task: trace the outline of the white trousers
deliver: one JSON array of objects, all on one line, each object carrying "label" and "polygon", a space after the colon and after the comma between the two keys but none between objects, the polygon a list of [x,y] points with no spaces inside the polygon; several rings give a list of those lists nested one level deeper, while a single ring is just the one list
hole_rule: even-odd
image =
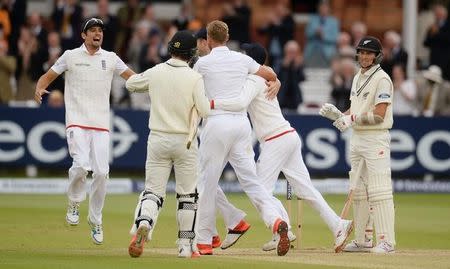
[{"label": "white trousers", "polygon": [[176,183],[176,193],[181,194],[189,194],[194,193],[197,185],[198,177],[198,162],[197,158],[198,152],[198,144],[196,138],[193,142],[189,150],[186,149],[186,141],[187,135],[183,134],[172,134],[152,131],[149,137],[148,142],[146,166],[146,174],[145,189],[163,198],[166,196],[166,186],[173,166],[174,167]]},{"label": "white trousers", "polygon": [[[312,184],[309,173],[304,163],[301,152],[301,148],[302,144],[297,132],[291,132],[261,144],[261,149],[259,158],[257,162],[257,171],[258,177],[270,193],[273,193],[275,184],[278,179],[280,172],[283,172],[293,189],[294,194],[304,200],[318,212],[331,231],[334,233],[340,220],[340,218],[329,206],[322,196]],[[233,211],[231,206],[226,205],[227,201],[223,201],[227,197],[217,196],[223,200],[216,204],[224,206],[224,210],[232,211],[227,216],[232,216],[239,213],[238,211]],[[286,211],[280,201],[281,207],[281,211],[279,205],[277,208],[279,213],[285,221],[290,220]]]},{"label": "white trousers", "polygon": [[68,199],[74,202],[83,202],[86,198],[86,178],[88,171],[92,171],[93,180],[89,192],[89,218],[92,223],[97,224],[102,224],[102,211],[104,204],[106,193],[106,185],[109,173],[109,156],[110,136],[108,131],[100,131],[89,129],[84,129],[77,127],[70,127],[66,131],[69,153],[73,160],[72,166],[69,170],[69,176]]},{"label": "white trousers", "polygon": [[[394,245],[396,244],[395,235],[395,218],[390,163],[390,135],[388,130],[374,130],[372,131],[354,131],[350,141],[350,152],[351,170],[356,171],[360,161],[364,161],[364,164],[361,179],[357,181],[354,200],[356,204],[360,200],[368,204],[365,214],[360,215],[365,219],[355,218],[356,227],[355,232],[356,238],[358,242],[362,241],[364,237],[364,227],[361,226],[366,223],[369,215],[369,208],[373,213],[373,219],[378,243],[381,241],[386,241]],[[356,206],[353,206],[355,212]]]},{"label": "white trousers", "polygon": [[248,118],[244,115],[235,115],[228,114],[211,116],[206,121],[201,134],[200,157],[200,167],[201,173],[198,186],[199,190],[198,229],[198,243],[203,244],[211,244],[212,238],[215,234],[216,220],[216,201],[218,182],[223,170],[223,164],[228,160],[234,169],[236,173],[242,188],[249,197],[252,203],[257,209],[264,221],[267,227],[271,227],[278,218],[282,218],[272,201],[272,197],[257,179],[256,168],[251,140],[251,128]]}]

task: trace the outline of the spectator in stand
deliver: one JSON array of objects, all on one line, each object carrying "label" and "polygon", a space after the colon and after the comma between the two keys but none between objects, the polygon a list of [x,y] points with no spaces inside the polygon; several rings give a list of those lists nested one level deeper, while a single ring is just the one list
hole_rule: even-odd
[{"label": "spectator in stand", "polygon": [[28,18],[29,29],[36,39],[37,43],[36,44],[36,51],[32,54],[30,62],[30,67],[29,71],[30,77],[33,81],[37,81],[40,76],[44,74],[44,64],[48,58],[48,34],[47,30],[43,27],[42,20],[40,13],[36,12],[32,12]]},{"label": "spectator in stand", "polygon": [[97,5],[97,16],[93,16],[102,20],[105,26],[104,33],[104,37],[102,45],[102,48],[109,51],[113,51],[115,45],[117,34],[118,27],[119,23],[117,17],[109,13],[109,0],[98,0]]},{"label": "spectator in stand", "polygon": [[428,30],[424,45],[430,49],[430,64],[439,66],[442,71],[443,78],[450,81],[450,24],[448,18],[448,10],[442,4],[436,4],[433,9],[435,17],[435,22]]},{"label": "spectator in stand", "polygon": [[297,113],[298,106],[303,102],[302,93],[300,87],[300,82],[305,80],[305,76],[303,70],[303,57],[302,57],[299,44],[295,40],[291,40],[286,43],[284,50],[284,57],[282,63],[281,68],[278,72],[278,77],[281,83],[281,87],[277,97],[280,105],[283,111],[288,112],[293,112]]},{"label": "spectator in stand", "polygon": [[2,0],[0,3],[0,40],[8,40],[8,38],[11,32],[11,24],[7,2],[9,1]]},{"label": "spectator in stand", "polygon": [[427,117],[430,117],[436,115],[443,115],[450,116],[450,84],[448,81],[444,81],[442,77],[442,71],[438,66],[432,65],[428,69],[424,71],[416,78],[417,88],[418,107],[421,109],[421,114]]},{"label": "spectator in stand", "polygon": [[312,67],[327,67],[330,65],[331,59],[335,56],[338,36],[339,32],[339,24],[335,17],[330,15],[330,7],[328,1],[322,0],[318,6],[318,14],[311,16],[305,31],[306,39],[306,45],[304,54],[305,58],[305,66]]},{"label": "spectator in stand", "polygon": [[366,24],[360,21],[356,21],[358,22],[353,23],[351,29],[352,43],[353,47],[355,47],[356,48],[360,40],[367,35],[367,28]]},{"label": "spectator in stand", "polygon": [[46,105],[51,108],[63,108],[64,106],[64,97],[63,93],[59,90],[55,89],[53,91],[52,89],[48,96]]},{"label": "spectator in stand", "polygon": [[9,47],[11,55],[18,55],[18,50],[17,46],[21,27],[25,25],[26,21],[27,7],[27,0],[15,0],[8,2],[8,6],[10,21],[12,26],[12,30],[9,39]]},{"label": "spectator in stand", "polygon": [[283,49],[285,45],[289,40],[293,40],[294,38],[295,23],[289,9],[283,3],[279,2],[268,14],[267,23],[263,28],[259,29],[259,33],[267,34],[269,39],[268,54],[269,52],[269,63],[275,70],[279,70],[283,59]]},{"label": "spectator in stand", "polygon": [[184,1],[181,5],[180,11],[176,18],[172,20],[172,25],[176,27],[178,31],[185,30],[186,30],[189,24],[189,23],[192,19],[192,7],[190,3]]},{"label": "spectator in stand", "polygon": [[137,72],[142,72],[139,68],[139,59],[142,48],[146,43],[148,39],[150,30],[149,25],[143,22],[140,22],[135,25],[131,39],[128,46],[127,55],[128,63],[132,66],[133,70],[137,70]]},{"label": "spectator in stand", "polygon": [[158,64],[162,62],[163,60],[160,54],[160,50],[162,45],[162,40],[161,33],[156,29],[152,29],[149,34],[148,41],[142,48],[140,53],[139,60],[139,69],[141,73],[148,69],[153,67]]},{"label": "spectator in stand", "polygon": [[81,31],[81,27],[83,19],[83,10],[81,6],[77,0],[56,0],[54,10],[51,16],[53,22],[56,30],[60,33],[61,37],[61,43],[64,50],[71,49],[77,47],[80,41]]},{"label": "spectator in stand", "polygon": [[393,66],[398,64],[406,66],[408,59],[408,53],[402,48],[401,43],[401,36],[396,32],[392,30],[385,32],[383,42],[383,59],[380,65],[385,72],[393,79],[392,72]]},{"label": "spectator in stand", "polygon": [[393,66],[392,72],[393,86],[394,91],[393,96],[393,102],[392,107],[394,115],[411,115],[415,114],[416,110],[416,103],[417,91],[416,84],[411,80],[407,80],[406,73],[405,65],[401,64],[398,64]]},{"label": "spectator in stand", "polygon": [[39,73],[32,68],[37,66],[33,61],[35,60],[38,53],[38,42],[36,37],[32,34],[31,30],[27,27],[22,27],[20,36],[18,42],[18,66],[16,71],[17,85],[17,89],[16,100],[20,101],[33,100],[34,98],[34,90],[35,86],[32,78],[34,73]]},{"label": "spectator in stand", "polygon": [[39,44],[39,46],[43,51],[47,50],[48,42],[47,37],[48,33],[46,29],[43,27],[41,15],[39,12],[33,11],[30,15],[28,19],[28,23],[31,30],[34,35],[37,39]]},{"label": "spectator in stand", "polygon": [[347,58],[342,58],[335,61],[336,66],[333,65],[334,72],[333,72],[331,81],[332,89],[331,95],[334,101],[335,106],[342,111],[347,111],[350,107],[350,95],[353,79],[356,72],[356,67],[353,59]]},{"label": "spectator in stand", "polygon": [[348,57],[352,59],[353,59],[356,53],[355,49],[352,45],[351,40],[351,35],[347,32],[343,31],[339,33],[337,44],[338,56],[341,57]]},{"label": "spectator in stand", "polygon": [[229,3],[223,3],[223,9],[224,13],[222,19],[229,27],[230,40],[237,42],[241,44],[250,42],[250,23],[251,11],[245,1],[241,0],[234,0],[233,4]]},{"label": "spectator in stand", "polygon": [[[61,45],[60,36],[58,32],[54,31],[49,33],[48,34],[48,49],[47,56],[48,56],[43,65],[43,71],[46,72],[50,69],[51,66],[53,66],[57,59],[61,56],[63,51]],[[49,86],[50,89],[58,89],[64,93],[64,80],[62,76],[58,76]]]},{"label": "spectator in stand", "polygon": [[8,104],[9,101],[13,100],[14,96],[13,90],[11,84],[11,79],[14,75],[17,65],[15,57],[8,55],[8,43],[4,40],[0,40],[0,104]]},{"label": "spectator in stand", "polygon": [[143,12],[138,0],[128,0],[126,4],[125,4],[118,10],[117,15],[119,23],[119,27],[117,30],[118,34],[117,35],[115,51],[118,53],[120,58],[124,59],[125,62],[127,62],[126,58],[128,50],[129,40],[131,40],[136,22],[140,19]]}]

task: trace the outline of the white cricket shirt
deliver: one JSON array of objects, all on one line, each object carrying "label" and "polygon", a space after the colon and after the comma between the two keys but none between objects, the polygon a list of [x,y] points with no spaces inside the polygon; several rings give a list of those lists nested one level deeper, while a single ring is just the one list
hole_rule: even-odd
[{"label": "white cricket shirt", "polygon": [[[205,85],[206,96],[210,99],[227,99],[238,98],[241,94],[243,86],[247,78],[248,74],[253,74],[257,72],[260,67],[260,65],[250,57],[244,54],[229,50],[225,45],[211,49],[213,50],[207,55],[200,58],[197,62],[194,67],[203,77]],[[210,115],[230,113],[236,113],[235,112],[220,110],[212,110]],[[244,114],[245,114],[245,109],[237,113]]]},{"label": "white cricket shirt", "polygon": [[100,48],[95,54],[90,55],[84,44],[80,47],[72,50],[67,50],[55,63],[51,68],[55,73],[60,74],[65,73],[65,91],[64,95],[66,115],[66,128],[76,126],[81,128],[108,131],[110,127],[110,95],[112,78],[115,73],[119,75],[129,68],[124,63],[114,52],[106,51]]},{"label": "white cricket shirt", "polygon": [[354,130],[386,130],[392,128],[393,122],[392,104],[393,92],[393,85],[389,76],[381,69],[380,65],[376,65],[367,70],[363,75],[360,69],[353,79],[352,87],[350,97],[351,102],[350,113],[358,115],[374,110],[376,105],[380,103],[388,103],[388,104],[383,122],[373,125],[359,125],[355,124],[353,127]]},{"label": "white cricket shirt", "polygon": [[227,100],[223,99],[218,99],[214,100],[215,108],[225,110],[238,111],[244,109],[248,106],[248,112],[252,123],[253,129],[257,137],[260,142],[270,139],[287,132],[293,130],[289,122],[283,116],[277,99],[269,100],[266,97],[265,90],[267,87],[263,78],[256,75],[248,75],[242,94],[237,98]]}]

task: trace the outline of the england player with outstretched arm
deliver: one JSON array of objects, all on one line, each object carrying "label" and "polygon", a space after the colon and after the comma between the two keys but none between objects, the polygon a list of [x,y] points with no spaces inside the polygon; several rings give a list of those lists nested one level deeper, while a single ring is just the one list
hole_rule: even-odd
[{"label": "england player with outstretched arm", "polygon": [[[389,131],[393,124],[392,104],[393,92],[393,85],[391,79],[381,68],[379,64],[383,57],[381,42],[375,37],[368,36],[361,39],[356,49],[356,58],[360,66],[359,70],[353,80],[350,99],[351,103],[350,109],[343,113],[331,104],[324,104],[320,111],[321,115],[334,121],[333,125],[342,132],[350,128],[354,129],[350,141],[350,155],[351,169],[349,173],[350,181],[357,182],[354,193],[353,212],[355,224],[355,240],[345,246],[344,251],[357,252],[392,253],[395,248],[395,233],[394,226],[395,218],[390,163],[390,136]],[[377,246],[372,247],[372,242],[365,240],[365,231],[369,216],[369,208],[373,215],[374,228],[376,232]],[[355,178],[360,162],[363,162],[361,178]]]},{"label": "england player with outstretched arm", "polygon": [[100,19],[92,18],[84,22],[81,35],[84,41],[81,47],[66,51],[45,74],[40,77],[37,83],[35,93],[35,100],[40,104],[42,100],[42,95],[49,93],[46,89],[50,83],[63,73],[65,74],[65,105],[66,131],[69,153],[73,160],[72,166],[69,170],[68,206],[66,220],[69,225],[79,225],[79,204],[86,199],[85,183],[88,171],[92,171],[93,180],[89,192],[89,207],[88,222],[91,228],[91,236],[94,244],[103,244],[102,214],[106,193],[106,184],[109,176],[110,122],[110,98],[111,84],[114,74],[119,75],[126,80],[135,73],[113,52],[106,51],[101,48],[103,37],[104,24]]}]

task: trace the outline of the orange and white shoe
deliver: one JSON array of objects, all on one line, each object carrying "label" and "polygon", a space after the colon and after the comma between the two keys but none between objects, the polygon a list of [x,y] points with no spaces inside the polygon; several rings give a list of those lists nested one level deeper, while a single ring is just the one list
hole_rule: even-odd
[{"label": "orange and white shoe", "polygon": [[278,256],[282,256],[286,255],[290,248],[290,241],[288,235],[288,226],[286,222],[281,219],[277,219],[274,224],[273,227],[273,233],[276,234],[277,246],[277,254]]},{"label": "orange and white shoe", "polygon": [[142,255],[144,248],[145,243],[147,240],[148,235],[150,230],[149,226],[145,225],[146,224],[141,224],[137,230],[136,234],[132,239],[129,246],[128,251],[130,256],[136,258]]},{"label": "orange and white shoe", "polygon": [[214,237],[213,235],[212,242],[212,248],[217,248],[221,246],[222,242],[219,236],[220,235],[215,235]]},{"label": "orange and white shoe", "polygon": [[197,244],[197,248],[200,255],[213,255],[213,250],[212,245],[208,244]]},{"label": "orange and white shoe", "polygon": [[228,230],[228,232],[226,236],[221,245],[221,249],[226,249],[234,245],[238,240],[243,235],[250,229],[251,225],[244,220],[241,220],[232,230]]},{"label": "orange and white shoe", "polygon": [[342,219],[339,224],[337,231],[335,235],[335,240],[334,249],[336,253],[340,252],[344,249],[346,241],[353,230],[353,222],[352,220],[348,220]]}]

